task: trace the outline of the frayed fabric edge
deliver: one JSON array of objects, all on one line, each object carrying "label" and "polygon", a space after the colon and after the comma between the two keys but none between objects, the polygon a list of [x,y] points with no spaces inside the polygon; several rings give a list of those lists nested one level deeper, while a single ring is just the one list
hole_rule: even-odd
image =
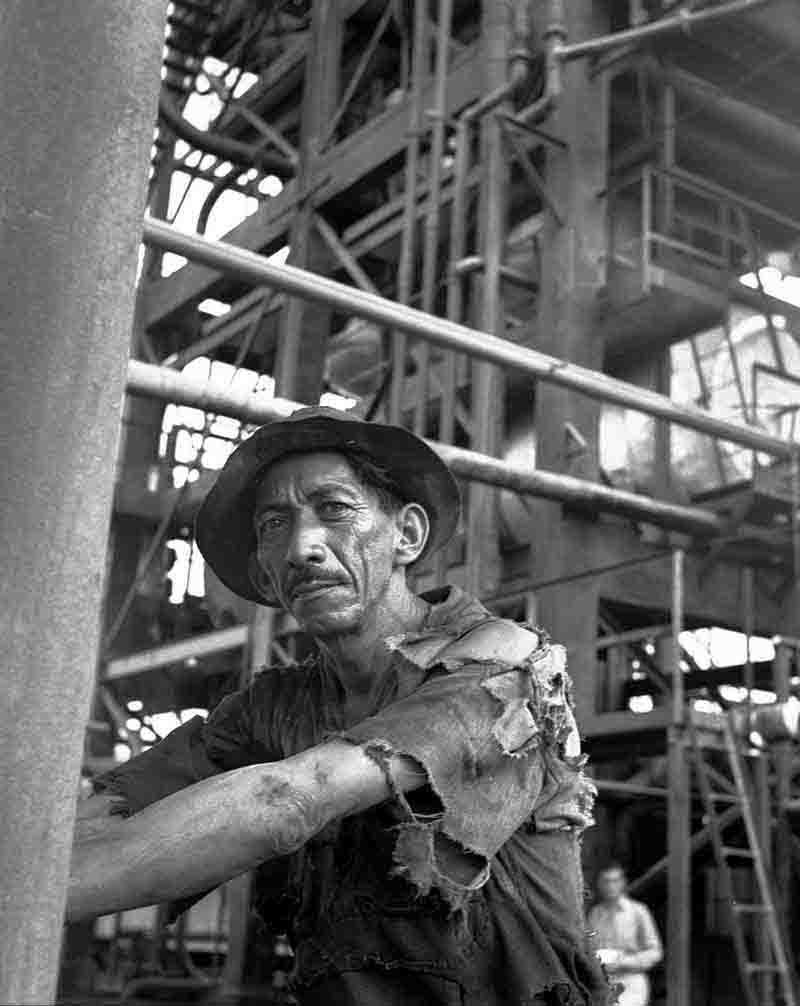
[{"label": "frayed fabric edge", "polygon": [[564,647],[548,643],[538,648],[521,664],[491,674],[483,681],[483,688],[500,704],[501,712],[492,732],[504,754],[514,757],[524,755],[541,747],[556,747],[564,757],[579,753],[580,747],[576,724],[570,708],[569,680],[566,668],[566,652]]},{"label": "frayed fabric edge", "polygon": [[[403,792],[397,786],[391,771],[391,758],[399,753],[385,740],[377,739],[361,745],[362,750],[382,770],[391,794],[406,814],[407,821],[397,826],[397,837],[393,853],[393,875],[405,877],[413,886],[419,897],[425,897],[436,889],[451,913],[458,913],[465,907],[470,897],[488,882],[491,866],[483,853],[469,848],[455,836],[450,834],[444,823],[445,814],[437,815],[435,819],[421,819],[414,811]],[[477,856],[484,862],[472,883],[465,884],[448,875],[437,857],[436,842],[437,834],[451,842],[467,856]],[[445,808],[444,800],[437,790],[428,767],[420,762],[432,789]]]},{"label": "frayed fabric edge", "polygon": [[421,898],[436,890],[447,906],[450,913],[457,913],[464,909],[470,898],[487,883],[490,875],[490,865],[482,855],[483,864],[473,880],[468,885],[455,880],[442,869],[436,848],[436,836],[441,835],[460,849],[469,852],[462,845],[446,833],[439,822],[414,822],[399,826],[393,855],[394,863],[393,874],[405,877],[413,886]]}]

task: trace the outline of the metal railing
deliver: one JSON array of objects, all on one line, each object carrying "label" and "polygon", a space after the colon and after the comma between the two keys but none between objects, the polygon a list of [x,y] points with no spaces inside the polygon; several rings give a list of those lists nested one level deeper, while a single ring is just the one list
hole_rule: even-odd
[{"label": "metal railing", "polygon": [[719,270],[721,283],[734,274],[757,270],[756,234],[764,229],[795,241],[800,235],[800,222],[761,203],[746,198],[709,180],[676,167],[666,168],[647,163],[623,174],[609,186],[609,260],[612,266],[638,269],[643,293],[652,289],[654,267],[699,266]]}]

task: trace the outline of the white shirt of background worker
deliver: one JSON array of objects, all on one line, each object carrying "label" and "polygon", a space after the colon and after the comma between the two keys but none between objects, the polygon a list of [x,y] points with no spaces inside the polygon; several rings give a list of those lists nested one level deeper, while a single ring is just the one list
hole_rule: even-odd
[{"label": "white shirt of background worker", "polygon": [[622,986],[619,998],[619,1006],[646,1006],[650,1000],[650,986],[647,974],[663,957],[661,940],[652,915],[646,905],[625,895],[626,879],[623,869],[617,864],[612,864],[599,872],[596,884],[599,901],[590,909],[587,919],[597,953],[609,973],[612,982]]}]

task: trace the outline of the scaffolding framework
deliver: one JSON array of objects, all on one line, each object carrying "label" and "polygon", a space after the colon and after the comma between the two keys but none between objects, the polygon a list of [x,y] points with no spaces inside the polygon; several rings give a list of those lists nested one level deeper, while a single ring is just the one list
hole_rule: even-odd
[{"label": "scaffolding framework", "polygon": [[[759,525],[752,502],[727,509],[677,500],[670,457],[674,429],[688,428],[708,439],[720,484],[730,482],[729,444],[792,470],[798,447],[759,423],[732,334],[734,306],[744,298],[736,274],[750,270],[758,279],[748,304],[761,312],[776,367],[788,372],[773,318],[778,309],[759,279],[767,244],[800,232],[792,215],[684,165],[682,135],[689,75],[652,52],[684,31],[760,9],[761,2],[723,3],[619,30],[601,3],[486,5],[483,12],[444,0],[432,6],[414,3],[407,20],[389,3],[359,23],[360,4],[314,3],[303,42],[306,64],[300,118],[258,110],[267,147],[291,159],[293,180],[220,243],[180,233],[154,218],[145,222],[145,242],[190,260],[174,280],[154,279],[145,299],[148,330],[156,341],[203,294],[228,287],[238,291],[229,316],[208,324],[197,349],[182,345],[170,360],[239,346],[233,361],[241,363],[262,345],[282,399],[238,395],[156,368],[157,359],[130,362],[128,394],[150,395],[261,423],[319,395],[341,316],[373,326],[379,349],[364,407],[368,416],[402,423],[429,440],[467,486],[463,535],[428,575],[439,581],[454,577],[478,595],[542,620],[570,647],[581,724],[592,745],[635,728],[629,714],[596,708],[598,625],[621,645],[604,650],[619,679],[629,674],[630,646],[641,656],[643,642],[603,611],[610,578],[637,578],[644,605],[671,612],[668,634],[655,639],[667,705],[650,718],[668,753],[668,978],[670,1006],[688,1003],[691,854],[703,844],[694,837],[680,635],[685,615],[696,619],[727,576],[741,581],[745,606],[715,604],[719,623],[743,620],[749,637],[761,625],[785,625],[793,589],[790,534]],[[599,464],[599,415],[602,402],[643,412],[654,419],[656,468],[647,496],[610,484]],[[721,324],[745,423],[720,420],[711,410],[713,391],[697,332]],[[498,504],[499,489],[533,499],[540,524],[521,566],[511,566],[503,549]],[[678,334],[663,324],[671,311],[682,318],[700,393],[696,404],[677,404],[669,395],[669,344]],[[521,414],[538,435],[535,469],[502,458],[510,403],[529,399]],[[595,521],[602,513],[654,526],[658,561],[619,530]],[[770,602],[753,563],[754,548],[788,570],[781,592]],[[611,154],[608,130],[627,113],[628,93],[638,103],[626,150]],[[620,379],[640,350],[655,362],[656,383]],[[265,259],[286,234],[293,254],[287,267]],[[342,194],[354,204],[379,193],[384,205],[348,216]],[[257,109],[244,99],[232,100],[217,121],[230,126],[236,107]],[[658,580],[665,556],[673,555],[672,572]],[[743,672],[750,694],[755,673],[750,663]],[[393,84],[391,105],[375,99]],[[611,311],[598,310],[610,292]]]},{"label": "scaffolding framework", "polygon": [[[800,242],[800,210],[794,186],[780,181],[800,152],[800,121],[778,92],[800,78],[800,15],[781,0],[733,0],[685,5],[539,0],[493,3],[316,0],[292,5],[176,0],[169,5],[141,265],[111,535],[95,715],[109,730],[90,734],[88,764],[108,764],[134,682],[156,704],[169,689],[163,667],[201,680],[224,653],[230,677],[240,683],[266,661],[292,659],[294,630],[252,610],[235,609],[235,624],[192,626],[178,638],[150,639],[165,545],[172,535],[190,543],[192,515],[210,476],[201,463],[206,443],[220,439],[220,417],[239,420],[224,436],[231,447],[258,424],[337,391],[354,398],[362,415],[403,424],[428,440],[463,482],[466,518],[454,544],[418,576],[420,588],[450,579],[512,616],[541,621],[570,650],[580,724],[594,757],[620,774],[619,749],[635,739],[653,760],[667,753],[666,785],[603,777],[601,792],[667,798],[668,849],[635,883],[667,875],[668,1006],[689,1003],[692,853],[707,846],[690,780],[687,725],[703,674],[680,643],[684,628],[724,624],[754,635],[800,636],[800,439],[793,402],[774,404],[763,389],[795,386],[800,313],[767,291],[761,272],[775,251],[791,256]],[[648,468],[640,480],[624,484],[602,466],[601,422],[605,406],[649,417]],[[788,890],[792,750],[778,749],[774,854],[782,892]],[[223,978],[229,991],[240,986],[249,895],[245,881],[230,891],[235,939]],[[768,681],[779,703],[790,698],[797,651],[781,642]],[[228,199],[247,197],[258,206],[220,241],[208,239]],[[709,492],[690,494],[676,459],[680,445],[709,467]],[[200,409],[202,425],[161,434],[166,402]],[[656,707],[638,716],[623,706],[640,665]],[[738,324],[743,311],[759,314],[765,355],[752,360]],[[680,342],[696,394],[674,398],[672,352]],[[228,383],[195,379],[182,368],[206,358],[229,366]],[[241,390],[234,378],[241,369],[275,379],[275,396]],[[764,672],[750,658],[749,642],[740,677],[749,698]],[[190,234],[175,226],[198,191],[203,194]],[[215,102],[207,129],[196,126],[193,109],[204,95]],[[223,300],[228,313],[210,319],[197,308],[207,297]],[[182,269],[165,276],[166,252],[188,260]],[[178,460],[180,433],[194,445],[194,460]],[[730,387],[733,419],[716,412]],[[183,488],[169,484],[178,463],[186,468]],[[526,447],[525,461],[510,451],[512,434]],[[288,266],[271,258],[288,245]]]}]

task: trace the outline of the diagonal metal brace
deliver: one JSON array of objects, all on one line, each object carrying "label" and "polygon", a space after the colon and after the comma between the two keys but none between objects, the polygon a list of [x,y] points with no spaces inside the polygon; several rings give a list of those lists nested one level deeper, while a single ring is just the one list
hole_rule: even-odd
[{"label": "diagonal metal brace", "polygon": [[564,219],[557,205],[547,189],[546,183],[528,156],[528,152],[518,138],[508,127],[504,119],[498,118],[499,125],[504,139],[511,149],[512,154],[516,156],[530,185],[537,193],[548,208],[559,226],[563,226]]}]

